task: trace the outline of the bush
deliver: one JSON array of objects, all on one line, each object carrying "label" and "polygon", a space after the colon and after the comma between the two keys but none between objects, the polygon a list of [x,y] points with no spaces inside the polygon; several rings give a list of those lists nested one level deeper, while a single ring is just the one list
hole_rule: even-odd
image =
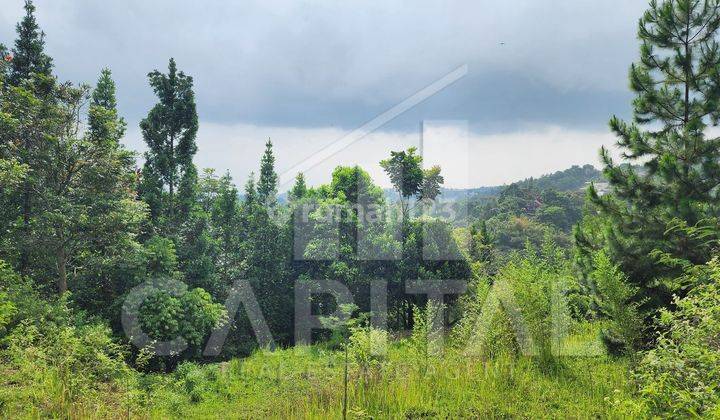
[{"label": "bush", "polygon": [[0,322],[3,326],[0,337],[0,367],[2,371],[0,378],[0,413],[17,415],[35,413],[31,416],[60,418],[85,416],[84,410],[91,406],[98,407],[100,399],[109,404],[117,404],[117,389],[122,382],[130,379],[134,374],[125,363],[127,348],[114,340],[109,327],[87,319],[68,305],[68,294],[54,300],[45,300],[35,291],[30,282],[14,274],[4,262],[0,261]]},{"label": "bush", "polygon": [[[461,307],[463,316],[456,326],[452,329],[451,342],[454,347],[463,347],[469,352],[484,359],[490,359],[498,357],[504,354],[520,354],[520,349],[516,340],[516,335],[507,312],[501,307],[493,313],[483,312],[493,310],[487,304],[491,289],[491,278],[480,278],[472,285],[468,294],[461,299]],[[489,316],[484,320],[483,315]]]},{"label": "bush", "polygon": [[624,353],[629,354],[636,350],[640,344],[643,334],[643,319],[639,311],[639,303],[630,301],[635,297],[639,289],[630,285],[625,274],[621,272],[617,266],[612,263],[609,257],[603,250],[594,255],[593,260],[594,269],[590,276],[595,286],[597,302],[600,312],[610,320],[610,325],[602,331],[602,339],[609,352],[613,354]]},{"label": "bush", "polygon": [[419,370],[422,374],[426,373],[431,364],[440,356],[443,330],[442,318],[438,318],[444,307],[443,305],[434,301],[428,301],[427,305],[423,308],[416,306],[413,307],[413,317],[414,323],[412,333],[409,340],[410,348],[410,355],[417,364]]},{"label": "bush", "polygon": [[529,247],[521,254],[517,254],[488,281],[475,284],[473,297],[464,299],[465,317],[455,329],[453,336],[457,344],[468,346],[468,350],[488,358],[503,353],[519,353],[537,356],[544,362],[552,361],[563,343],[564,334],[570,331],[572,323],[565,298],[578,288],[571,274],[569,262],[562,250],[547,242],[540,253]]},{"label": "bush", "polygon": [[181,289],[175,297],[166,291],[160,290],[150,294],[146,300],[140,307],[140,323],[146,333],[153,339],[161,341],[166,341],[181,337],[186,341],[194,355],[199,355],[205,338],[211,334],[211,330],[227,320],[227,316],[224,306],[213,302],[211,296],[203,289],[197,288],[189,291]]},{"label": "bush", "polygon": [[352,362],[357,365],[361,373],[366,378],[370,373],[375,372],[382,368],[387,359],[388,347],[388,332],[368,325],[363,327],[352,327],[350,330],[351,334],[349,340],[349,355]]},{"label": "bush", "polygon": [[720,329],[720,262],[717,258],[708,264],[710,279],[696,279],[702,282],[698,285],[684,298],[675,300],[676,311],[662,310],[659,320],[660,326],[665,330],[659,337],[656,348],[645,353],[635,373],[640,385],[640,395],[646,399],[652,413],[681,417],[707,416],[717,418],[720,414]]}]

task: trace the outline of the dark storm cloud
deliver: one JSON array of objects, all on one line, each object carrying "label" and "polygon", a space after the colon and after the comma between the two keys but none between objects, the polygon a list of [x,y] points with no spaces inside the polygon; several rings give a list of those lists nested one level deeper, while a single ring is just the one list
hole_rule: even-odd
[{"label": "dark storm cloud", "polygon": [[[627,67],[636,55],[637,45],[633,42],[637,19],[645,6],[644,1],[549,0],[417,2],[318,1],[244,2],[218,1],[79,1],[37,0],[38,18],[47,35],[48,50],[55,60],[57,73],[66,80],[93,82],[102,66],[110,66],[118,82],[120,109],[133,125],[146,113],[154,100],[145,78],[149,70],[165,68],[168,57],[174,56],[183,70],[195,77],[200,120],[223,124],[244,123],[273,126],[352,128],[364,122],[462,64],[469,63],[470,75],[395,122],[391,129],[415,126],[418,118],[467,119],[473,128],[488,131],[514,130],[516,125],[536,122],[575,127],[603,128],[610,113],[626,114],[629,108],[626,78]],[[5,0],[0,13],[0,39],[9,44],[14,37],[14,23],[22,16],[21,0]]]}]

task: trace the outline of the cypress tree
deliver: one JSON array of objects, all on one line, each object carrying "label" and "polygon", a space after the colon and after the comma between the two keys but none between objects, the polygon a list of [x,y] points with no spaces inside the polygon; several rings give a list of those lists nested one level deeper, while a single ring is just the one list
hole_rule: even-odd
[{"label": "cypress tree", "polygon": [[9,83],[14,86],[18,86],[25,80],[29,79],[32,74],[37,74],[51,77],[52,59],[44,53],[44,34],[40,29],[35,17],[35,6],[31,0],[26,0],[24,7],[26,13],[23,19],[16,26],[16,31],[18,35],[13,51],[12,64],[10,71]]},{"label": "cypress tree", "polygon": [[[604,147],[601,152],[605,176],[611,185],[611,193],[601,197],[592,186],[589,191],[590,197],[610,223],[604,235],[610,254],[641,292],[638,297],[649,311],[669,303],[672,287],[665,286],[680,273],[678,267],[660,265],[654,256],[659,255],[696,264],[705,263],[710,257],[704,247],[695,245],[695,240],[680,230],[669,232],[668,227],[676,224],[691,226],[720,215],[720,139],[707,136],[706,129],[709,124],[717,125],[720,120],[720,75],[717,70],[720,63],[720,50],[716,41],[717,30],[720,25],[720,5],[718,0],[665,0],[661,2],[653,1],[639,23],[640,60],[630,68],[630,87],[636,95],[634,102],[634,120],[630,123],[613,116],[610,123],[625,162],[615,163]],[[578,237],[578,243],[588,245],[588,238]]]},{"label": "cypress tree", "polygon": [[[160,209],[155,209],[159,215],[161,227],[168,233],[176,233],[178,222],[187,215],[188,206],[194,199],[197,172],[193,163],[193,158],[197,150],[195,139],[198,128],[198,120],[193,90],[193,79],[177,69],[175,61],[171,57],[167,75],[155,70],[148,74],[150,84],[159,99],[159,103],[154,106],[140,125],[148,150],[145,155],[148,182],[144,183],[141,193],[145,197],[151,198]],[[162,198],[157,204],[157,197]],[[176,197],[179,191],[180,197]]]},{"label": "cypress tree", "polygon": [[259,201],[264,204],[271,206],[276,203],[277,185],[277,176],[274,165],[275,161],[272,142],[268,138],[265,151],[261,159],[260,175],[257,186],[257,193]]},{"label": "cypress tree", "polygon": [[304,197],[307,192],[307,188],[303,173],[299,173],[296,177],[295,183],[289,194],[290,200],[298,200]]},{"label": "cypress tree", "polygon": [[[44,99],[51,100],[49,92],[53,90],[53,82],[51,73],[52,65],[52,60],[44,51],[44,34],[40,29],[35,18],[35,7],[31,0],[26,0],[24,7],[26,13],[22,20],[16,25],[17,38],[13,49],[7,81],[10,86],[22,86],[25,82],[34,81],[28,87],[33,95],[43,92]],[[17,133],[22,143],[22,147],[19,153],[19,162],[31,168],[39,164],[38,159],[41,150],[47,143],[37,130],[27,129]],[[35,177],[31,172],[25,179],[21,194],[18,198],[22,225],[22,238],[28,238],[31,233],[30,221],[33,215],[33,209],[35,198],[34,189]],[[18,268],[21,274],[28,274],[29,256],[30,252],[26,243],[22,241],[17,245],[20,251]]]},{"label": "cypress tree", "polygon": [[255,182],[255,176],[252,171],[245,185],[245,205],[249,207],[255,204],[257,200],[257,192]]},{"label": "cypress tree", "polygon": [[123,118],[119,117],[117,107],[115,84],[112,78],[112,72],[107,68],[102,71],[96,86],[92,93],[91,102],[88,113],[88,119],[89,133],[91,141],[96,142],[107,141],[109,146],[117,147],[121,138],[125,134],[126,124]]}]

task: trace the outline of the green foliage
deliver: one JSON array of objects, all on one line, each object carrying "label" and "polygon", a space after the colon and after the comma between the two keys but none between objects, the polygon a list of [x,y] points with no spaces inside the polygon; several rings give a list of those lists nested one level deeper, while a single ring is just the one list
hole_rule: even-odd
[{"label": "green foliage", "polygon": [[422,163],[422,157],[415,154],[417,148],[411,148],[406,151],[397,152],[393,151],[390,158],[380,162],[380,165],[388,175],[392,184],[399,193],[401,197],[406,199],[420,192],[423,180]]},{"label": "green foliage", "polygon": [[[669,223],[679,220],[691,226],[708,217],[717,215],[719,210],[716,189],[720,181],[720,139],[709,137],[706,128],[720,119],[717,104],[720,94],[715,69],[720,58],[716,37],[720,19],[717,0],[665,0],[653,1],[639,22],[640,60],[630,68],[630,86],[636,96],[633,102],[634,122],[625,122],[614,116],[609,123],[616,136],[625,162],[617,164],[606,149],[601,150],[604,174],[611,187],[611,194],[601,195],[591,186],[590,199],[610,221],[610,226],[601,239],[607,244],[611,257],[628,276],[630,282],[640,288],[635,302],[642,302],[643,314],[650,318],[657,309],[670,305],[671,291],[661,279],[678,277],[683,271],[678,267],[659,264],[649,255],[656,251],[700,265],[712,258],[704,247],[696,247],[691,238],[678,232],[674,235],[666,234]],[[642,163],[640,168],[627,163]]]},{"label": "green foliage", "polygon": [[209,294],[204,290],[197,288],[192,290],[181,292],[177,295],[172,295],[165,291],[160,291],[150,294],[140,309],[140,322],[144,331],[153,339],[160,341],[168,341],[180,337],[186,340],[192,351],[199,351],[205,339],[213,329],[223,321],[225,315],[224,306],[213,303]]},{"label": "green foliage", "polygon": [[193,89],[193,79],[177,69],[175,61],[171,58],[169,62],[168,73],[164,74],[156,70],[148,74],[150,84],[160,101],[150,111],[140,124],[144,140],[149,145],[145,157],[146,162],[143,171],[143,182],[140,189],[140,195],[150,206],[154,224],[165,234],[177,234],[181,220],[187,217],[187,204],[191,198],[197,173],[192,161],[197,149],[195,138],[198,128],[198,122]]},{"label": "green foliage", "polygon": [[8,81],[13,86],[20,86],[23,81],[31,78],[33,74],[49,77],[51,75],[52,63],[52,59],[44,53],[44,34],[40,29],[34,16],[35,10],[35,6],[31,0],[26,0],[24,6],[26,14],[21,21],[16,26],[16,31],[18,36],[13,51],[10,74]]},{"label": "green foliage", "polygon": [[408,220],[410,211],[409,202],[410,198],[415,197],[419,200],[434,200],[440,193],[440,187],[444,182],[440,168],[437,166],[424,170],[422,167],[423,157],[415,154],[417,150],[414,146],[405,151],[396,152],[391,150],[391,157],[380,162],[380,165],[389,177],[393,186],[400,196],[401,209],[404,220]]},{"label": "green foliage", "polygon": [[308,190],[303,173],[298,173],[296,177],[295,183],[289,194],[290,200],[300,200],[306,195]]},{"label": "green foliage", "polygon": [[265,205],[273,205],[276,203],[277,187],[277,174],[274,167],[275,161],[272,148],[272,142],[268,138],[265,151],[261,159],[260,174],[257,187],[258,200]]},{"label": "green foliage", "polygon": [[707,266],[710,271],[710,281],[698,279],[699,285],[692,290],[683,298],[676,297],[674,301],[675,311],[663,310],[660,315],[660,324],[662,331],[655,348],[645,353],[635,372],[636,378],[639,383],[639,393],[646,400],[651,414],[674,417],[690,417],[703,416],[714,418],[720,415],[720,372],[718,368],[720,361],[720,347],[717,342],[720,335],[720,263],[715,258]]},{"label": "green foliage", "polygon": [[87,319],[69,306],[66,296],[54,301],[46,301],[37,292],[34,285],[16,275],[4,262],[0,261],[0,315],[2,326],[0,330],[0,369],[3,374],[0,380],[0,412],[3,416],[58,417],[89,415],[92,405],[96,406],[103,400],[106,405],[119,396],[118,385],[133,374],[125,363],[126,347],[117,343],[108,327]]},{"label": "green foliage", "polygon": [[357,312],[359,308],[354,304],[342,304],[338,306],[339,315],[325,316],[320,318],[322,326],[331,331],[331,336],[327,343],[328,347],[334,349],[343,348],[348,345],[348,341],[352,333],[352,328],[356,327],[362,323],[362,319],[353,318],[353,314]]},{"label": "green foliage", "polygon": [[445,308],[442,304],[434,301],[429,301],[423,309],[417,306],[413,306],[413,317],[414,323],[411,335],[409,341],[409,355],[416,364],[421,373],[425,374],[430,366],[441,356],[441,348],[443,340],[444,329],[443,320],[440,315]]},{"label": "green foliage", "polygon": [[629,285],[626,276],[611,261],[605,251],[600,251],[594,257],[594,271],[589,275],[595,286],[597,303],[602,315],[606,316],[611,322],[610,326],[603,331],[603,340],[611,353],[624,352],[629,354],[638,349],[641,343],[643,325],[643,321],[639,311],[639,304],[632,301],[639,288]]},{"label": "green foliage", "polygon": [[[144,206],[136,201],[132,192],[134,178],[132,154],[120,147],[116,138],[103,138],[108,133],[96,132],[83,133],[79,130],[82,104],[88,97],[88,88],[56,83],[54,79],[34,78],[28,86],[10,89],[8,98],[1,103],[10,119],[16,119],[15,130],[3,142],[0,148],[9,153],[12,161],[16,162],[28,170],[19,191],[4,204],[8,206],[8,236],[19,252],[16,261],[13,250],[4,250],[4,255],[26,274],[32,273],[40,284],[55,283],[58,291],[62,293],[89,273],[88,267],[97,268],[105,264],[104,268],[91,274],[105,276],[109,275],[107,266],[118,263],[107,261],[122,255],[134,247],[134,235],[144,217]],[[44,84],[44,93],[40,95],[33,94],[32,83]],[[117,125],[116,114],[114,118],[104,119],[104,124]]]},{"label": "green foliage", "polygon": [[118,143],[125,133],[126,125],[125,121],[118,116],[115,86],[111,71],[107,68],[102,70],[100,77],[95,88],[92,93],[90,107],[88,111],[88,118],[89,134],[91,141],[98,142],[108,142],[110,146],[118,147]]},{"label": "green foliage", "polygon": [[[441,418],[491,418],[501,416],[512,418],[572,418],[601,417],[620,418],[621,413],[608,402],[615,399],[631,402],[626,363],[604,357],[569,359],[562,374],[548,375],[530,360],[502,357],[492,360],[469,359],[451,350],[423,374],[409,356],[406,344],[395,343],[388,346],[386,356],[382,362],[381,375],[364,377],[359,365],[353,364],[349,373],[348,394],[348,418],[412,418],[421,414]],[[164,381],[160,377],[149,392],[154,403],[147,411],[151,417],[203,417],[210,413],[217,417],[266,418],[342,418],[344,354],[340,352],[329,352],[321,348],[301,346],[273,352],[258,352],[243,360],[234,360],[225,364],[189,367],[171,381]],[[187,392],[186,377],[190,377],[195,395]]]},{"label": "green foliage", "polygon": [[572,275],[570,262],[563,250],[547,241],[540,251],[530,248],[514,256],[491,279],[481,278],[472,285],[470,293],[462,299],[463,318],[458,324],[452,335],[455,346],[463,347],[470,354],[486,358],[504,354],[535,356],[542,366],[554,366],[567,345],[566,335],[576,328],[576,321],[572,319],[569,306],[570,298],[578,292],[577,282]]},{"label": "green foliage", "polygon": [[602,180],[602,173],[589,163],[581,167],[574,164],[571,168],[542,176],[538,178],[532,178],[516,183],[522,186],[531,186],[540,190],[571,191],[577,191],[583,188],[590,182]]},{"label": "green foliage", "polygon": [[144,251],[147,263],[147,271],[148,275],[157,278],[169,277],[170,278],[177,278],[180,274],[177,270],[178,263],[174,243],[169,239],[158,236],[154,236],[145,242],[144,247]]},{"label": "green foliage", "polygon": [[348,345],[349,353],[351,361],[356,365],[363,377],[367,379],[371,374],[379,374],[387,360],[388,353],[389,339],[387,331],[376,328],[369,325],[350,327],[350,333]]},{"label": "green foliage", "polygon": [[[335,168],[330,183],[309,189],[300,173],[286,203],[277,202],[278,179],[272,142],[267,140],[257,183],[251,174],[242,202],[230,176],[198,171],[193,162],[198,121],[192,82],[170,58],[167,75],[156,71],[147,75],[158,101],[140,125],[148,149],[142,173],[135,170],[135,155],[121,145],[127,126],[118,111],[111,71],[104,68],[94,89],[60,82],[51,74],[52,60],[44,52],[44,36],[35,19],[33,2],[27,1],[12,56],[0,45],[0,254],[9,264],[0,261],[0,416],[40,418],[215,416],[227,417],[406,418],[720,416],[718,362],[720,262],[707,263],[719,244],[717,186],[720,182],[720,140],[705,136],[706,126],[720,122],[718,81],[720,6],[717,0],[653,0],[640,23],[641,58],[630,71],[631,87],[636,93],[634,123],[610,120],[628,163],[618,165],[602,150],[610,195],[590,187],[588,209],[575,190],[598,176],[590,165],[483,191],[483,197],[469,201],[473,222],[468,229],[419,211],[441,194],[444,180],[439,167],[425,168],[416,148],[395,152],[380,163],[400,198],[399,216],[367,172],[358,166]],[[323,318],[331,337],[320,346],[258,352],[248,314],[226,314],[223,305],[235,280],[248,278],[275,341],[283,347],[293,345],[295,283],[337,279],[351,290],[357,305],[340,305],[341,316]],[[153,356],[153,346],[132,350],[119,339],[119,311],[132,288],[144,283],[156,286],[140,306],[140,324],[155,342],[183,337],[191,349],[164,359]],[[596,348],[600,332],[610,350],[632,358],[648,328],[645,322],[662,306],[656,348],[644,352],[635,372],[640,399],[630,397],[624,358],[595,357],[559,359],[567,349]],[[436,302],[406,292],[407,280],[471,279],[467,295]],[[195,364],[212,329],[233,321],[221,358],[252,356],[212,365]],[[369,326],[371,288],[375,279],[387,280],[388,332]],[[281,217],[310,209],[306,232]],[[573,228],[580,281],[566,255]],[[328,296],[313,296],[311,304],[322,313],[336,306]],[[138,370],[177,369],[165,375],[132,371],[126,361],[131,359]],[[400,329],[411,329],[411,335],[392,343],[388,337]],[[454,326],[444,349],[446,323]]]},{"label": "green foliage", "polygon": [[[495,299],[491,296],[492,286],[489,278],[479,278],[470,285],[470,291],[461,300],[462,317],[452,330],[451,339],[451,345],[455,348],[463,349],[469,354],[482,359],[492,359],[510,355],[517,355],[521,353],[521,345],[518,341],[513,319],[509,316],[509,312],[503,306],[494,311],[495,307],[487,304],[493,302],[487,298]],[[503,291],[496,289],[495,293]]]}]

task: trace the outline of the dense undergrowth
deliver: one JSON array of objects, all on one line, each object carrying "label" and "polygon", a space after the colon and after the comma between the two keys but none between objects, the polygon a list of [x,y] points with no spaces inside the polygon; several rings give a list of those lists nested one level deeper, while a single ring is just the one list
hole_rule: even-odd
[{"label": "dense undergrowth", "polygon": [[[69,307],[67,300],[45,301],[34,292],[32,286],[2,265],[3,285],[0,300],[0,326],[3,332],[0,350],[0,416],[23,418],[341,418],[343,410],[345,357],[335,343],[256,352],[251,357],[212,364],[182,363],[171,373],[142,373],[127,366],[128,360],[141,367],[143,354],[131,356],[129,349],[114,342],[109,329]],[[493,339],[478,343],[463,332],[479,312],[472,311],[472,296],[481,302],[487,298],[487,289],[478,288],[465,304],[468,309],[466,319],[444,338],[444,347],[435,342],[440,336],[429,321],[436,315],[432,306],[416,312],[417,324],[412,334],[388,339],[386,333],[369,327],[353,327],[346,343],[348,351],[347,412],[349,418],[519,418],[562,417],[581,418],[621,416],[643,405],[632,401],[634,386],[630,381],[628,360],[605,355],[600,340],[600,323],[575,323],[560,347],[580,356],[522,355],[513,341],[512,323],[502,322],[501,311],[485,332]],[[520,261],[503,275],[518,282],[524,269],[540,275],[543,269]],[[546,316],[539,310],[525,313],[531,326]]]},{"label": "dense undergrowth", "polygon": [[[67,395],[60,372],[51,367],[2,372],[3,416],[42,417],[169,418],[342,418],[344,353],[315,346],[300,347],[272,352],[259,352],[248,358],[210,365],[183,364],[172,374],[128,374],[107,383],[95,383],[93,391],[76,396]],[[422,366],[412,356],[411,342],[401,341],[392,344],[382,362],[365,371],[358,363],[351,362],[348,386],[348,417],[353,418],[524,418],[556,417],[589,418],[613,416],[613,401],[624,401],[632,394],[627,361],[606,356],[566,358],[550,368],[531,358],[506,354],[487,359],[465,357],[462,352],[451,350]]]}]

